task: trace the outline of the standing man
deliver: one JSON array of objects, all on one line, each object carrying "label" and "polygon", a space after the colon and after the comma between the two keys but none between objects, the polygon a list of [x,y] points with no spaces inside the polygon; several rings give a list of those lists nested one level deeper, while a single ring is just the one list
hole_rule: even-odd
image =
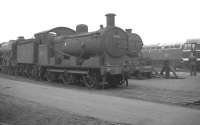
[{"label": "standing man", "polygon": [[168,78],[166,79],[170,78],[170,72],[172,72],[176,79],[177,78],[179,77],[177,75],[174,68],[170,63],[169,55],[167,54],[165,54],[164,57],[165,57],[163,67],[160,73],[162,76],[165,71],[165,78]]},{"label": "standing man", "polygon": [[122,77],[123,84],[127,87],[128,87],[128,82],[129,72],[128,63],[126,62],[123,66],[122,75],[123,79]]},{"label": "standing man", "polygon": [[168,79],[170,75],[170,65],[169,67],[170,63],[169,65],[170,61],[168,60],[164,60],[163,68],[162,69],[160,73],[162,76],[164,71],[165,73],[165,78],[167,78]]},{"label": "standing man", "polygon": [[192,52],[189,57],[189,61],[190,71],[190,75],[192,76],[196,76],[196,70],[197,66],[196,68],[197,59]]},{"label": "standing man", "polygon": [[160,73],[162,76],[164,71],[165,73],[165,78],[169,78],[170,74],[170,62],[168,53],[165,53],[164,55],[163,66]]}]

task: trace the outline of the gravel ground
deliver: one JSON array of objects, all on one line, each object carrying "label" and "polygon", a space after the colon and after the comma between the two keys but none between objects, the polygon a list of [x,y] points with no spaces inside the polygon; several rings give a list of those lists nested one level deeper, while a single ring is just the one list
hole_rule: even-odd
[{"label": "gravel ground", "polygon": [[136,85],[132,86],[130,84],[130,87],[122,90],[123,89],[116,89],[111,91],[107,91],[101,92],[100,93],[108,95],[116,96],[121,97],[133,99],[143,100],[153,102],[168,104],[172,105],[176,105],[180,106],[193,108],[198,109],[200,109],[200,104],[198,103],[200,100],[200,92],[190,92],[173,90],[161,89],[152,87],[148,87]]},{"label": "gravel ground", "polygon": [[[198,110],[187,108],[156,103],[145,101],[117,97],[100,94],[95,91],[85,91],[75,90],[68,88],[55,87],[48,85],[42,85],[19,81],[13,80],[9,80],[4,78],[0,78],[0,93],[3,93],[4,95],[8,95],[23,99],[25,99],[20,101],[23,105],[25,100],[26,100],[50,107],[48,111],[52,111],[51,108],[61,110],[60,114],[64,111],[74,114],[78,114],[78,116],[89,116],[93,118],[101,119],[105,121],[112,121],[118,123],[126,123],[138,125],[195,125],[199,125],[200,121],[200,111]],[[38,105],[39,108],[36,108],[36,112],[39,112],[36,116],[40,116],[40,109],[43,114],[46,110],[41,109]],[[10,112],[10,109],[13,109],[11,104],[10,108],[5,108],[9,103],[2,106],[4,110]],[[16,109],[21,109],[18,111],[23,111],[24,108],[13,108]],[[49,116],[48,113],[43,115],[45,118]],[[12,116],[17,116],[24,113],[23,112],[17,114]],[[32,114],[32,111],[28,111],[27,115]],[[80,125],[84,119],[81,119],[77,124],[80,122]],[[36,121],[40,121],[36,117]],[[62,124],[61,122],[56,124]],[[82,123],[85,124],[90,124],[88,123]],[[71,124],[76,124],[75,122]],[[31,116],[32,117],[35,119],[35,117]],[[29,122],[25,124],[29,124]]]},{"label": "gravel ground", "polygon": [[108,90],[100,93],[104,94],[107,94],[120,97],[136,99],[154,102],[163,103],[174,105],[176,105],[193,108],[198,109],[200,109],[200,73],[195,77],[191,77],[189,73],[187,72],[177,72],[178,76],[182,78],[180,79],[168,79],[160,78],[146,79],[140,80],[130,79],[129,82],[129,87],[124,89],[119,88],[115,89]]},{"label": "gravel ground", "polygon": [[43,84],[57,87],[75,89],[75,90],[86,91],[90,93],[97,93],[101,94],[114,96],[126,98],[143,100],[148,101],[176,105],[193,108],[198,109],[200,109],[200,74],[195,78],[189,76],[189,73],[185,72],[178,72],[178,76],[185,79],[164,79],[156,78],[154,79],[136,80],[133,79],[129,80],[129,87],[127,88],[115,88],[103,90],[88,90],[87,88],[78,86],[70,85],[65,85],[57,83],[51,83],[42,81],[36,81],[20,77],[13,76],[9,76],[4,74],[0,74],[0,77],[7,78],[13,80],[21,81],[25,81],[37,84]]},{"label": "gravel ground", "polygon": [[0,125],[27,125],[127,125],[129,124],[119,123],[114,123],[106,121],[91,117],[87,116],[82,116],[74,114],[50,107],[44,106],[40,104],[33,102],[14,97],[6,95],[0,94]]}]

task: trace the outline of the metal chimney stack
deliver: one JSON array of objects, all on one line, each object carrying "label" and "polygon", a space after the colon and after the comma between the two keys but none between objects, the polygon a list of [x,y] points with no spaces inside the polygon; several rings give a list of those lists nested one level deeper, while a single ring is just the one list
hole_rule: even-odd
[{"label": "metal chimney stack", "polygon": [[107,20],[107,27],[114,27],[115,25],[115,17],[116,15],[112,13],[107,14],[105,15]]}]

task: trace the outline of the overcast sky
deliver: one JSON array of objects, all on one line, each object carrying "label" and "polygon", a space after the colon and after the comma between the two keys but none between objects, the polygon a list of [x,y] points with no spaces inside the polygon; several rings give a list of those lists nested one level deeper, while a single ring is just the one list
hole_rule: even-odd
[{"label": "overcast sky", "polygon": [[94,31],[98,29],[100,24],[106,25],[105,14],[108,13],[116,13],[116,25],[124,29],[128,28],[132,28],[134,32],[139,34],[143,40],[144,44],[163,43],[170,43],[183,42],[189,38],[200,38],[200,2],[197,0],[0,0],[0,42],[4,42],[11,39],[15,39],[19,36],[25,36],[25,38],[30,38],[35,33],[50,29],[59,26],[63,26],[75,29],[77,24],[87,24],[89,28],[89,31]]}]

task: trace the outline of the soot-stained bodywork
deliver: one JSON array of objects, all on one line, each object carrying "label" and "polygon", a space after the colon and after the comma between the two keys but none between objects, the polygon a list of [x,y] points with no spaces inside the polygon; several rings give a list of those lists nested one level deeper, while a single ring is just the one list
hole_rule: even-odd
[{"label": "soot-stained bodywork", "polygon": [[15,41],[10,50],[13,54],[12,58],[15,63],[9,69],[13,74],[17,74],[29,77],[51,81],[59,80],[65,83],[78,83],[87,87],[92,88],[101,87],[106,85],[111,86],[115,86],[123,84],[123,77],[122,73],[124,69],[124,64],[126,64],[133,58],[137,56],[141,48],[142,44],[142,40],[138,35],[133,33],[129,34],[119,27],[115,26],[115,14],[107,14],[106,17],[107,23],[107,27],[102,27],[96,31],[92,32],[88,32],[88,28],[86,24],[77,25],[76,31],[72,29],[65,27],[58,27],[42,32],[36,33],[32,39],[26,39],[22,38],[15,40]]}]

